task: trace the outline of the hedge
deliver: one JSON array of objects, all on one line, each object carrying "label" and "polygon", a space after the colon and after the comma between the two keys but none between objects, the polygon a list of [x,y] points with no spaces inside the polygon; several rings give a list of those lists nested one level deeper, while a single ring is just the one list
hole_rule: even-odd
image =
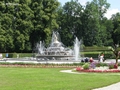
[{"label": "hedge", "polygon": [[[100,54],[94,53],[86,53],[85,52],[84,57],[89,57],[98,58],[98,55]],[[108,59],[112,58],[110,59],[115,58],[113,54],[109,53],[105,53],[104,55],[104,59],[107,59],[110,58]]]},{"label": "hedge", "polygon": [[[20,58],[23,57],[32,57],[33,55],[33,53],[8,53],[8,58],[17,58],[18,55]],[[4,59],[6,57],[6,53],[2,53]]]}]

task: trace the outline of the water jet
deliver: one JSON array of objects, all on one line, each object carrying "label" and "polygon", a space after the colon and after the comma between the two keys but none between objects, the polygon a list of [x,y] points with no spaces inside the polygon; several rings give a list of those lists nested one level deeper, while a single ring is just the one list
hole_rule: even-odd
[{"label": "water jet", "polygon": [[79,60],[80,56],[80,42],[76,36],[76,38],[74,42],[74,49],[73,49],[66,47],[65,46],[60,40],[60,36],[58,32],[53,32],[51,42],[50,44],[46,49],[44,45],[40,40],[40,42],[39,44],[38,42],[36,47],[38,52],[37,51],[36,57],[37,61],[38,59],[41,60],[75,60],[75,61]]}]

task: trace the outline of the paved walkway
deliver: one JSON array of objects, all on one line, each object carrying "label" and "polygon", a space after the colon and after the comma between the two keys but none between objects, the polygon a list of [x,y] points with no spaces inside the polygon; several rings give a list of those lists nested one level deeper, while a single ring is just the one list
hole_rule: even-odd
[{"label": "paved walkway", "polygon": [[[120,90],[120,82],[113,84],[105,87],[94,89],[92,90]],[[81,74],[86,74],[84,73],[72,72],[72,70],[61,70],[63,71],[59,71],[62,72],[68,73]]]},{"label": "paved walkway", "polygon": [[120,90],[120,82],[113,84],[108,86],[96,89],[92,89],[95,90]]}]

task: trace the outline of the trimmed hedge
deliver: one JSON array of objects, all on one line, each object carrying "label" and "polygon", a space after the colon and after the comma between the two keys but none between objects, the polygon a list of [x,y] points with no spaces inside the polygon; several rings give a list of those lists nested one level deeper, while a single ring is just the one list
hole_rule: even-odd
[{"label": "trimmed hedge", "polygon": [[[8,53],[8,58],[17,58],[17,55],[19,55],[19,58],[26,57],[32,57],[34,55],[31,53]],[[83,55],[81,56],[88,57],[98,58],[99,52],[82,52],[81,54]],[[104,53],[104,57],[105,59],[110,58],[115,58],[113,54],[111,53]],[[6,53],[3,53],[3,58],[5,58],[6,57]]]},{"label": "trimmed hedge", "polygon": [[95,52],[96,51],[100,52],[103,51],[101,52],[106,51],[111,51],[107,48],[109,47],[84,47],[83,51],[84,49],[84,52]]},{"label": "trimmed hedge", "polygon": [[[82,53],[81,51],[81,56],[84,57],[89,57],[98,58],[98,56],[100,53],[104,53],[105,56],[104,57],[105,59],[110,58],[115,58],[112,52],[112,51],[109,50],[108,47],[84,47]],[[18,54],[20,58],[23,57],[33,57],[34,56],[33,53],[8,53],[8,58],[17,58],[17,56]],[[3,54],[3,58],[6,57],[6,53],[1,53]]]},{"label": "trimmed hedge", "polygon": [[[100,54],[96,53],[86,53],[85,52],[84,57],[89,57],[98,58],[98,55]],[[104,59],[107,59],[110,58],[108,59],[112,58],[110,59],[115,58],[113,54],[109,53],[105,53],[104,55]]]},{"label": "trimmed hedge", "polygon": [[115,58],[115,57],[112,51],[107,48],[109,47],[101,47],[95,46],[97,47],[84,47],[83,51],[84,49],[83,55],[84,53],[84,57],[89,57],[98,58],[98,55],[103,53],[104,55],[105,60],[106,59],[109,58],[113,59],[111,58]]},{"label": "trimmed hedge", "polygon": [[[20,58],[23,57],[32,57],[33,55],[33,53],[8,53],[8,58],[17,58],[18,55]],[[7,57],[6,56],[6,53],[1,53],[3,54],[3,58]]]}]

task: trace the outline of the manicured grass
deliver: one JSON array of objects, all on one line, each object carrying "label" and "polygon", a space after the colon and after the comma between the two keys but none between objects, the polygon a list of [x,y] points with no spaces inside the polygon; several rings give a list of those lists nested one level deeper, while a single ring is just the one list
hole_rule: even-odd
[{"label": "manicured grass", "polygon": [[65,70],[68,68],[31,68],[9,67],[1,67],[0,70],[0,90],[90,90],[94,88],[105,86],[110,84],[115,83],[120,81],[120,75],[117,75],[120,73],[114,74],[106,73],[108,74],[102,73],[97,73],[79,74],[75,74],[63,73],[59,71],[61,70]]}]

